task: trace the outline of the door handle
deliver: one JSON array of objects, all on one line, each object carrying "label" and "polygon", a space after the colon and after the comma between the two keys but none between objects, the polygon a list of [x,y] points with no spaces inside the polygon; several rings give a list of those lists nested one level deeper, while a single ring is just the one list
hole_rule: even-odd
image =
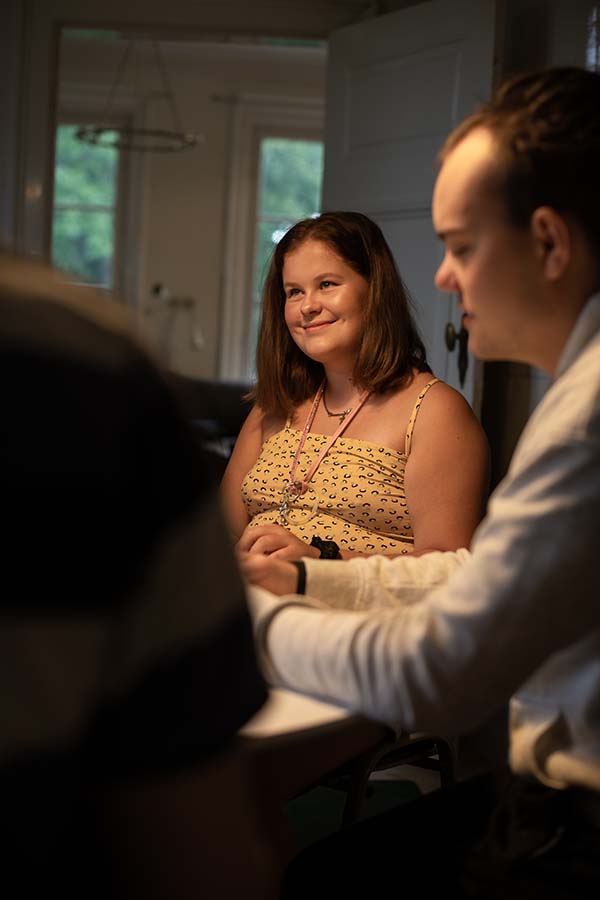
[{"label": "door handle", "polygon": [[457,364],[458,368],[460,386],[464,388],[464,383],[468,366],[468,332],[465,328],[461,317],[461,326],[459,331],[457,332],[453,323],[448,321],[445,330],[445,340],[446,346],[449,352],[453,352],[458,342],[458,360]]}]

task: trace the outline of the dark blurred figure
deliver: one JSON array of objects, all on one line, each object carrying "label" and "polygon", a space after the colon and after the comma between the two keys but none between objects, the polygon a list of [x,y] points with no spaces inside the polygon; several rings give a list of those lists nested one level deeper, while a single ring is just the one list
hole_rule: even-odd
[{"label": "dark blurred figure", "polygon": [[263,704],[267,693],[256,666],[245,599],[217,505],[210,470],[158,371],[130,335],[121,308],[93,292],[68,286],[51,270],[0,256],[1,495],[4,524],[0,610],[0,758],[3,879],[25,897],[49,893],[69,897],[273,897],[275,890],[273,857],[256,812],[252,790],[231,740],[240,726]]}]

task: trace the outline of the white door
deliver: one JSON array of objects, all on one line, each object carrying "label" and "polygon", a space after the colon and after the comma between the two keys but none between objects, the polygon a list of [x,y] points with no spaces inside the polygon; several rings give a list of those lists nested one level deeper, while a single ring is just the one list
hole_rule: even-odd
[{"label": "white door", "polygon": [[437,291],[432,280],[443,253],[431,223],[431,197],[436,171],[436,154],[450,129],[491,95],[494,42],[495,0],[433,0],[333,32],[329,46],[323,210],[345,209],[363,212],[379,223],[390,245],[402,276],[414,300],[417,317],[433,373],[460,389],[477,410],[479,403],[479,370],[471,356],[463,387],[459,385],[458,346],[449,354],[445,340],[446,324],[451,321],[458,332],[461,320],[454,299]]}]

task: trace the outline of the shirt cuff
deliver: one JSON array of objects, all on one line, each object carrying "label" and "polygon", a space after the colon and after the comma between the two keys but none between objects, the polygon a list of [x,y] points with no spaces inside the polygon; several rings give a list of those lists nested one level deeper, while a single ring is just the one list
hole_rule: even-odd
[{"label": "shirt cuff", "polygon": [[323,560],[305,557],[303,560],[306,572],[305,589],[305,594],[320,601],[329,607],[352,608],[351,597],[358,595],[362,582],[361,572],[348,560]]}]

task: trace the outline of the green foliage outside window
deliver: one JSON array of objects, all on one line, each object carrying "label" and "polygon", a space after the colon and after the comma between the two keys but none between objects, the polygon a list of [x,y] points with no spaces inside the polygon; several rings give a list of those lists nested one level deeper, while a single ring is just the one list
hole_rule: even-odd
[{"label": "green foliage outside window", "polygon": [[52,238],[52,258],[54,263],[81,281],[112,288],[115,235],[115,209],[117,198],[118,152],[115,148],[89,146],[74,138],[78,125],[60,125],[57,130],[55,174],[55,187]]},{"label": "green foliage outside window", "polygon": [[252,357],[256,343],[260,311],[260,297],[265,277],[275,244],[293,224],[301,219],[318,214],[320,210],[323,163],[323,144],[317,141],[295,140],[283,138],[268,138],[261,141],[259,171],[259,187],[257,201],[257,216],[255,242],[255,272],[254,295],[255,301],[250,326],[250,347]]}]

